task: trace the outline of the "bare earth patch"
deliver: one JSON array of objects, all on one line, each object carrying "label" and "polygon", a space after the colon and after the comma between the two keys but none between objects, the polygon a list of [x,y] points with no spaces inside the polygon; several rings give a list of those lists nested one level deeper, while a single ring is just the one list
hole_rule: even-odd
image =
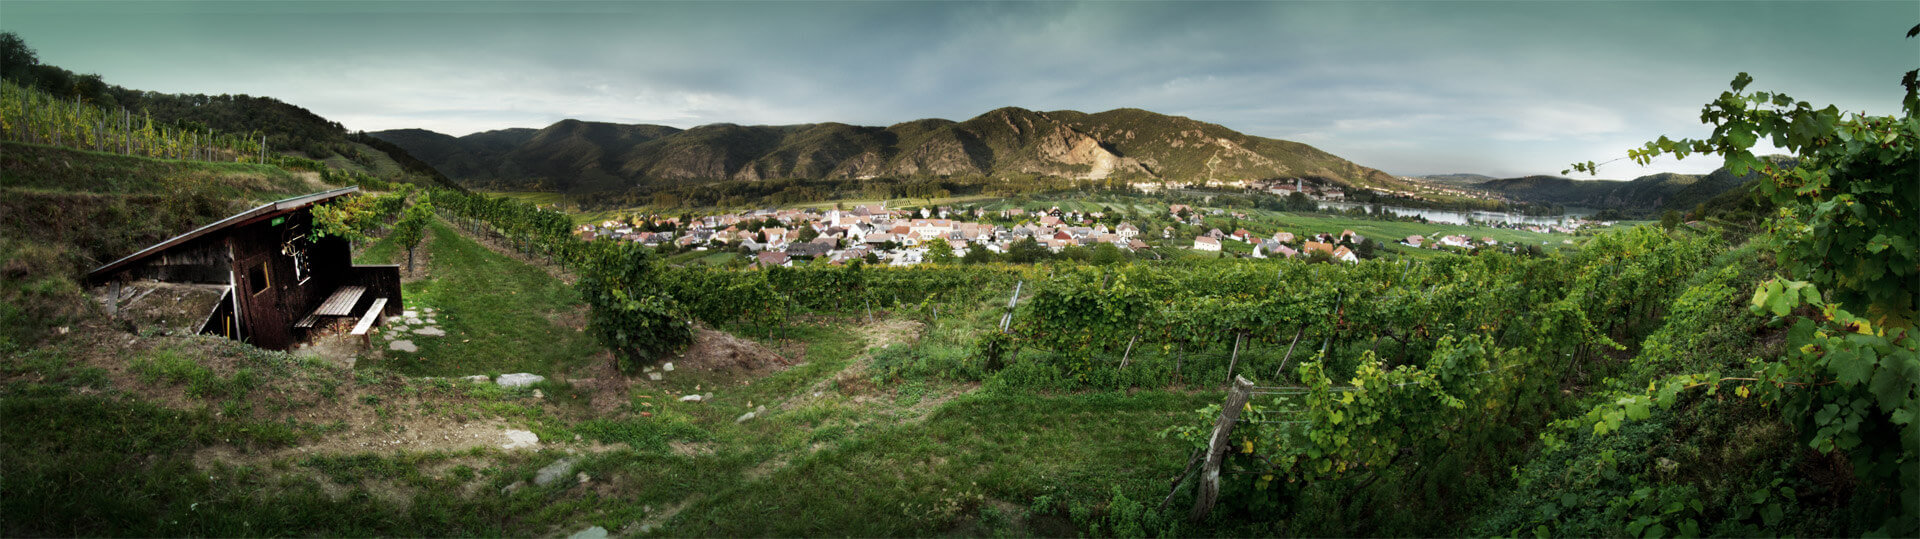
[{"label": "bare earth patch", "polygon": [[686,369],[706,371],[757,372],[781,369],[791,365],[803,362],[803,358],[789,359],[757,342],[696,325],[693,344],[671,361],[677,369]]}]

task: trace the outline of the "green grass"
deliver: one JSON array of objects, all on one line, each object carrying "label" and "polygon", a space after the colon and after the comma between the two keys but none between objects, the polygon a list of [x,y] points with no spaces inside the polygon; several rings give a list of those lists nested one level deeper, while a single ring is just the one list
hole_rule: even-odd
[{"label": "green grass", "polygon": [[771,535],[786,536],[842,535],[885,536],[940,534],[953,529],[992,499],[1025,507],[1039,495],[1071,500],[1104,500],[1115,484],[1139,498],[1152,498],[1163,485],[1158,472],[1178,469],[1186,458],[1185,449],[1151,434],[1186,419],[1179,412],[1217,401],[1218,395],[1151,392],[1130,396],[1114,393],[1042,396],[1013,392],[988,392],[961,396],[931,414],[924,422],[882,426],[849,434],[830,432],[841,425],[830,420],[817,422],[812,431],[841,441],[802,457],[757,483],[742,484],[712,495],[687,510],[670,533],[709,536]]},{"label": "green grass", "polygon": [[[440,221],[429,225],[430,237],[421,247],[432,251],[426,279],[402,285],[406,309],[435,308],[437,326],[448,333],[445,337],[405,336],[419,347],[418,353],[387,352],[384,359],[360,361],[358,367],[381,368],[412,376],[455,376],[492,373],[530,372],[547,376],[584,364],[602,349],[587,333],[558,325],[553,320],[575,315],[584,307],[574,290],[541,269],[501,255],[459,234]],[[368,247],[361,260],[380,261],[400,249],[384,239]],[[387,338],[374,339],[384,349]]]},{"label": "green grass", "polygon": [[737,259],[745,261],[746,258],[733,251],[723,250],[707,250],[705,251],[691,251],[675,254],[667,257],[666,262],[673,265],[688,266],[719,266],[724,265],[733,260]]}]

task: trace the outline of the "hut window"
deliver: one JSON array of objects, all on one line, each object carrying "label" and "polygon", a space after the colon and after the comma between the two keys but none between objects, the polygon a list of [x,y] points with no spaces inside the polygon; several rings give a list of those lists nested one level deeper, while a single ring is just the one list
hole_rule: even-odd
[{"label": "hut window", "polygon": [[251,268],[248,272],[248,285],[250,294],[258,294],[270,287],[268,262],[263,262]]}]

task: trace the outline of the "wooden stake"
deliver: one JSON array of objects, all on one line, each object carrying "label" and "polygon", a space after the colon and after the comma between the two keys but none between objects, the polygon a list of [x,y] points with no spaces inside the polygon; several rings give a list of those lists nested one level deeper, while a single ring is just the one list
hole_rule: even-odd
[{"label": "wooden stake", "polygon": [[1123,360],[1120,366],[1123,370],[1127,365],[1130,357],[1130,353],[1139,337],[1136,333],[1130,340],[1129,344],[1123,356]]},{"label": "wooden stake", "polygon": [[1244,333],[1238,333],[1236,337],[1235,345],[1231,356],[1228,375],[1227,383],[1232,383],[1234,376],[1233,372],[1237,365],[1237,357],[1241,347],[1241,344],[1244,339]]},{"label": "wooden stake", "polygon": [[1304,330],[1304,326],[1297,330],[1296,334],[1292,340],[1282,362],[1274,375],[1275,381],[1279,380],[1283,370],[1290,359],[1291,354],[1298,342]]},{"label": "wooden stake", "polygon": [[1204,519],[1217,501],[1219,493],[1220,468],[1229,449],[1229,436],[1241,412],[1250,397],[1252,383],[1243,377],[1236,377],[1223,406],[1222,413],[1217,420],[1208,445],[1206,459],[1200,473],[1201,482],[1194,506],[1189,516],[1190,522],[1196,523]]}]

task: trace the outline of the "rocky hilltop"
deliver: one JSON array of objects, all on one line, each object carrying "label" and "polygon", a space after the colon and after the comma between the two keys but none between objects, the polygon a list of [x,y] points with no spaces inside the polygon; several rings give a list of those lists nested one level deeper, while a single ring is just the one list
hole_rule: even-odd
[{"label": "rocky hilltop", "polygon": [[961,122],[928,118],[882,127],[830,123],[776,126],[707,125],[688,129],[566,120],[541,129],[507,129],[456,137],[415,128],[370,133],[401,147],[451,178],[467,184],[558,189],[603,188],[615,189],[643,182],[831,178],[974,176],[1014,177],[1023,175],[1134,181],[1223,182],[1277,178],[1316,178],[1356,187],[1397,187],[1402,180],[1300,143],[1245,135],[1218,125],[1136,109],[1121,109],[1091,114],[1075,111],[1043,112],[1007,106]]}]

